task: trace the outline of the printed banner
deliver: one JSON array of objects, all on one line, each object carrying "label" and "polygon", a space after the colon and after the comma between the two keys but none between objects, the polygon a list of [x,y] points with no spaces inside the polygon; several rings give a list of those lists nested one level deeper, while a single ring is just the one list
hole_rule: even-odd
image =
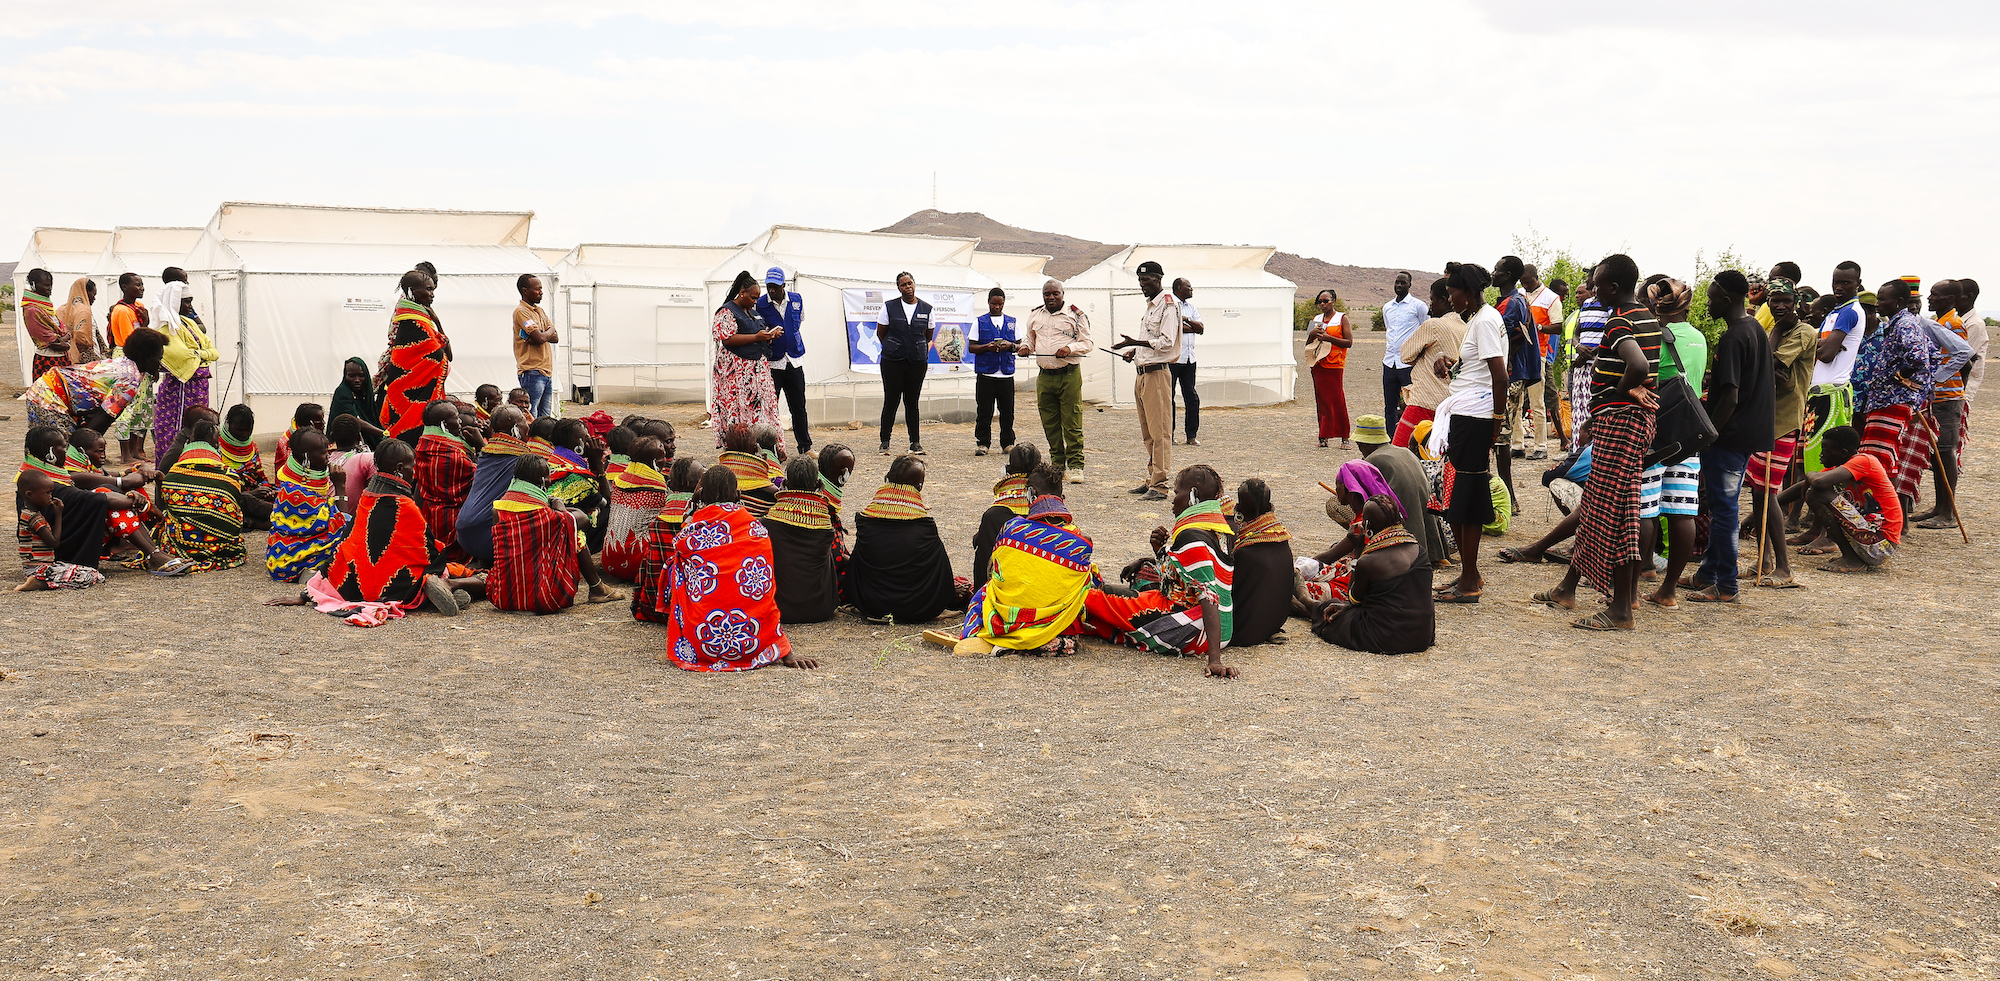
[{"label": "printed banner", "polygon": [[[983,292],[961,290],[933,290],[920,288],[916,291],[919,299],[931,304],[933,338],[929,352],[930,374],[971,373],[975,356],[968,346],[977,316],[986,311]],[[851,371],[879,375],[881,346],[876,330],[883,304],[901,297],[893,286],[878,288],[843,289]]]}]

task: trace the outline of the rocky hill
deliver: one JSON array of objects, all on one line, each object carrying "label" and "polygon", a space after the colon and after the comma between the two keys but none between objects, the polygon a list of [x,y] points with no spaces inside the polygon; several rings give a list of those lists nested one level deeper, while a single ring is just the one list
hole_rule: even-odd
[{"label": "rocky hill", "polygon": [[[1036,231],[1009,225],[975,212],[957,214],[925,209],[877,231],[912,233],[980,238],[983,251],[1012,252],[1051,255],[1046,271],[1058,278],[1067,278],[1118,252],[1124,245],[1103,243],[1056,233]],[[1267,270],[1298,285],[1300,299],[1308,299],[1321,288],[1334,288],[1352,308],[1378,306],[1392,296],[1392,281],[1400,269],[1337,264],[1286,252],[1276,252],[1266,265]],[[1411,269],[1421,292],[1439,273]]]}]

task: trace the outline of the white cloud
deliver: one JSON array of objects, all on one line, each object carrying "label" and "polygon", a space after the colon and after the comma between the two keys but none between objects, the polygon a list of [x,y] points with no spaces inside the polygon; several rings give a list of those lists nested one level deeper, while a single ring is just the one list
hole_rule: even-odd
[{"label": "white cloud", "polygon": [[[1765,25],[1786,6],[1743,1],[1738,20],[1681,16],[1662,27],[1560,1],[1545,11],[1541,36],[1503,0],[1429,0],[1393,7],[1315,4],[810,4],[776,0],[749,17],[735,7],[613,3],[294,7],[215,1],[176,7],[174,22],[155,21],[157,6],[114,2],[88,11],[33,0],[36,43],[0,40],[0,86],[13,105],[39,107],[55,151],[0,159],[0,176],[39,188],[0,219],[0,242],[38,224],[198,224],[221,199],[537,210],[537,241],[740,242],[773,221],[874,228],[930,204],[930,173],[940,173],[941,205],[1055,231],[1113,240],[1257,242],[1346,262],[1437,266],[1451,256],[1490,261],[1529,227],[1586,255],[1627,244],[1649,269],[1690,264],[1695,249],[1733,246],[1762,262],[1788,256],[1823,270],[1840,258],[1915,270],[1990,261],[1976,231],[2000,217],[1982,194],[2000,72],[1982,57],[1977,32],[1897,47],[1866,33],[1779,32]],[[111,132],[185,119],[183,158],[103,152]],[[490,28],[551,26],[544,39],[499,45]]]}]

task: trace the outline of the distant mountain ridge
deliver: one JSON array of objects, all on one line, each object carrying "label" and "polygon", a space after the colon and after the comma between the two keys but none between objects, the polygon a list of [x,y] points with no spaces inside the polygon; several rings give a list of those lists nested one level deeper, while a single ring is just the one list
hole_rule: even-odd
[{"label": "distant mountain ridge", "polygon": [[[1124,245],[1103,243],[1056,233],[1035,231],[1012,226],[976,212],[953,213],[924,209],[878,231],[980,238],[982,251],[1051,255],[1046,271],[1053,277],[1065,280],[1123,249]],[[1275,252],[1265,269],[1298,285],[1298,298],[1309,299],[1322,288],[1333,288],[1351,307],[1378,307],[1393,296],[1393,279],[1401,268],[1343,265],[1286,252]],[[1419,296],[1425,295],[1428,282],[1443,274],[1411,269]]]}]

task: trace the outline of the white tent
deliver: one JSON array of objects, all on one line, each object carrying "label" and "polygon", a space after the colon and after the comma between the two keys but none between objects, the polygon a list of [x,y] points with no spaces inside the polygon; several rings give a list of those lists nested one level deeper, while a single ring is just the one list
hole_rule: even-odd
[{"label": "white tent", "polygon": [[[27,274],[34,268],[48,269],[54,281],[52,301],[59,306],[65,302],[71,284],[78,278],[89,275],[104,251],[113,233],[107,230],[61,228],[36,228],[13,274],[13,284],[17,298],[27,290]],[[24,323],[16,316],[17,345],[23,384],[29,383],[34,347],[27,334]],[[100,287],[100,304],[107,302]]]},{"label": "white tent", "polygon": [[706,401],[709,339],[706,282],[708,272],[738,249],[734,247],[586,244],[577,246],[553,267],[562,288],[549,294],[545,303],[565,340],[562,355],[568,366],[568,396],[597,400],[653,402],[695,402]]},{"label": "white tent", "polygon": [[259,431],[281,431],[298,401],[325,401],[340,380],[343,360],[359,356],[372,366],[386,350],[399,277],[422,260],[438,267],[440,282],[434,307],[454,350],[448,390],[462,395],[487,382],[510,387],[515,376],[511,342],[511,317],[518,300],[515,282],[523,272],[549,278],[550,268],[526,244],[533,212],[475,212],[347,208],[225,202],[182,263],[222,358],[214,367],[211,397],[217,406],[245,400],[258,410]]},{"label": "white tent", "polygon": [[[772,266],[785,268],[804,303],[805,366],[809,412],[814,422],[871,421],[879,419],[882,399],[878,374],[851,371],[843,289],[870,289],[893,293],[897,274],[908,271],[915,277],[920,294],[943,290],[976,291],[978,305],[970,313],[984,312],[984,293],[997,283],[972,265],[978,239],[893,233],[855,232],[776,225],[732,253],[709,272],[705,312],[719,308],[736,273],[747,270],[760,278]],[[968,364],[961,373],[933,373],[925,383],[920,410],[925,418],[969,419],[973,408],[973,375]],[[716,352],[705,318],[700,325],[712,359]]]},{"label": "white tent", "polygon": [[[180,265],[203,231],[197,227],[162,227],[120,226],[113,229],[111,237],[90,270],[90,277],[98,283],[99,295],[95,310],[98,324],[108,325],[110,310],[121,298],[119,278],[129,272],[141,275],[145,290],[141,304],[149,308],[164,286],[161,274],[167,267]],[[197,311],[205,318],[209,312],[198,304]]]},{"label": "white tent", "polygon": [[[1052,257],[1044,255],[975,251],[972,257],[973,268],[994,280],[1007,293],[1005,312],[1021,321],[1024,330],[1027,313],[1041,302],[1041,288],[1048,278],[1043,270]],[[1023,363],[1032,370],[1032,361]]]},{"label": "white tent", "polygon": [[1137,285],[1136,268],[1148,259],[1162,264],[1169,287],[1175,278],[1187,277],[1195,289],[1193,300],[1203,317],[1206,333],[1195,338],[1199,385],[1204,406],[1260,405],[1292,400],[1296,370],[1291,348],[1294,284],[1263,269],[1275,249],[1268,247],[1193,245],[1132,245],[1068,280],[1067,298],[1090,317],[1098,350],[1085,360],[1084,397],[1090,401],[1130,404],[1135,374],[1131,366],[1104,350],[1121,335],[1138,336],[1147,302]]}]

